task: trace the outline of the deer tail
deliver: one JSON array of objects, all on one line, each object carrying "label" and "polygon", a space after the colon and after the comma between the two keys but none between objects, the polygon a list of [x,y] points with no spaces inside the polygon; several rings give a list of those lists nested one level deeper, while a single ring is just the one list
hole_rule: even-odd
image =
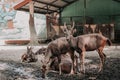
[{"label": "deer tail", "polygon": [[107,42],[110,47],[112,44],[112,43],[110,39],[107,39]]}]

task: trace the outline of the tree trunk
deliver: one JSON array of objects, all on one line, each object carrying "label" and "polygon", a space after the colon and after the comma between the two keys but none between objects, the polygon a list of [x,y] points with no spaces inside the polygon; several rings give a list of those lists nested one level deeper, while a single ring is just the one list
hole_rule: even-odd
[{"label": "tree trunk", "polygon": [[34,23],[34,8],[33,1],[31,1],[29,5],[30,15],[29,23],[30,35],[30,43],[27,45],[39,45],[37,38],[37,36]]}]

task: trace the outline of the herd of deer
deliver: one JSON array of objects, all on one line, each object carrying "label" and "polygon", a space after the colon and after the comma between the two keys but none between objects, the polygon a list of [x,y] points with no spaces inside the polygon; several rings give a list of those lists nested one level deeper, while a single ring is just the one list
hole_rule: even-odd
[{"label": "herd of deer", "polygon": [[[72,74],[80,72],[85,73],[85,68],[84,64],[85,58],[85,52],[87,51],[91,51],[96,50],[98,52],[100,59],[100,64],[98,72],[100,72],[102,70],[106,57],[106,56],[103,52],[103,50],[106,44],[110,45],[112,44],[110,40],[102,35],[102,34],[97,33],[82,35],[75,37],[73,35],[75,31],[74,26],[74,22],[73,25],[71,29],[69,30],[65,24],[63,28],[62,26],[63,31],[67,34],[66,35],[65,37],[61,37],[57,39],[52,41],[48,44],[47,48],[43,48],[39,49],[36,53],[33,53],[32,48],[33,47],[27,47],[27,53],[22,55],[22,61],[25,62],[23,61],[29,62],[37,60],[35,56],[36,55],[40,54],[44,54],[44,59],[40,61],[42,62],[41,69],[42,73],[42,77],[45,78],[46,73],[51,69],[54,70],[58,70],[60,75],[61,75],[63,71],[63,73],[67,73]],[[78,62],[78,57],[80,60],[80,69],[79,71]],[[76,52],[80,55],[78,56],[76,56],[75,52]]]}]

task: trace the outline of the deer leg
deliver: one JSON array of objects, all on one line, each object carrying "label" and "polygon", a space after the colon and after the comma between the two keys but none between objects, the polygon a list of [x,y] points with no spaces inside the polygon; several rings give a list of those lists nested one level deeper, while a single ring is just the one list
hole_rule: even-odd
[{"label": "deer leg", "polygon": [[58,60],[59,66],[59,75],[63,74],[62,73],[61,66],[62,65],[61,60],[61,56],[62,55],[58,56]]},{"label": "deer leg", "polygon": [[74,67],[75,69],[74,64],[74,53],[70,53],[71,58],[72,60],[72,64],[70,74],[74,74],[74,69],[75,71]]},{"label": "deer leg", "polygon": [[85,73],[85,65],[84,67],[85,56],[84,52],[85,51],[81,52],[80,57],[80,72]]},{"label": "deer leg", "polygon": [[62,73],[61,65],[62,65],[60,62],[59,67],[59,75],[63,74]]},{"label": "deer leg", "polygon": [[102,70],[104,62],[105,55],[102,51],[102,49],[98,49],[98,51],[100,58],[100,64],[98,72],[100,72]]},{"label": "deer leg", "polygon": [[106,56],[103,52],[104,58],[104,63],[106,60]]},{"label": "deer leg", "polygon": [[75,58],[74,56],[75,60],[74,58],[75,64],[74,62],[75,67],[75,71],[76,75],[78,71],[79,71],[78,66],[78,58],[75,54]]}]

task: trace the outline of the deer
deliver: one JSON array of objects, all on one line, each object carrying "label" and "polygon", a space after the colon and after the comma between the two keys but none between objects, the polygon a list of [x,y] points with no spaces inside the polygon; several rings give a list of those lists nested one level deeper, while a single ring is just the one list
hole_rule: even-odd
[{"label": "deer", "polygon": [[[55,57],[57,57],[59,65],[59,70],[61,70],[60,64],[61,62],[61,56],[62,54],[66,54],[67,52],[71,55],[71,57],[72,61],[74,58],[72,56],[75,56],[73,54],[74,51],[70,49],[69,44],[66,39],[66,37],[62,37],[60,38],[59,38],[53,41],[48,44],[47,50],[45,54],[44,59],[45,60],[41,61],[43,63],[42,66],[46,66],[46,70],[49,70],[50,65]],[[73,69],[72,67],[71,74],[73,74]],[[60,71],[59,74],[61,75]]]},{"label": "deer", "polygon": [[[73,33],[73,32],[75,29],[71,29],[74,28],[74,22],[69,25],[66,26],[66,22],[65,21],[63,25],[59,25],[59,17],[60,17],[59,13],[55,12],[53,15],[53,16],[51,16],[52,18],[50,25],[55,32],[55,35],[53,36],[52,40],[54,40],[60,37],[63,37],[63,35],[66,35],[66,32],[64,31],[66,27],[67,28],[67,26],[70,26],[71,30],[69,30],[70,33]],[[61,33],[63,32],[64,34],[60,34],[60,31]],[[61,32],[61,31],[63,31]],[[72,25],[71,25],[72,24]],[[73,30],[73,31],[72,30]]]},{"label": "deer", "polygon": [[[44,60],[40,61],[43,63],[42,66],[42,70],[45,70],[43,71],[44,75],[46,75],[50,67],[50,65],[54,59],[56,57],[57,57],[59,66],[59,73],[61,76],[61,63],[60,65],[62,58],[61,60],[61,56],[67,53],[69,53],[70,56],[72,61],[72,66],[71,67],[70,74],[74,74],[74,68],[75,70],[74,65],[74,51],[70,46],[69,42],[68,42],[66,37],[61,37],[49,43],[44,57]],[[67,31],[66,28],[67,27],[63,28],[63,31],[67,32],[65,31]],[[74,31],[72,29],[74,28],[72,28],[71,31]],[[70,32],[69,32],[70,34],[72,33]]]},{"label": "deer", "polygon": [[22,62],[29,62],[27,63],[32,62],[36,62],[37,60],[37,59],[34,52],[32,51],[33,47],[28,47],[27,45],[27,52],[24,53],[21,57]]},{"label": "deer", "polygon": [[33,47],[28,47],[27,45],[27,52],[22,55],[21,58],[22,62],[30,62],[28,63],[32,62],[36,62],[37,60],[36,55],[40,55],[43,54],[44,55],[46,51],[46,49],[47,48],[43,47],[39,49],[35,52],[31,51],[33,50]]},{"label": "deer", "polygon": [[[61,60],[60,65],[57,57],[54,57],[50,65],[49,71],[50,70],[59,71],[60,73],[58,74],[66,74],[70,75],[70,72],[72,67],[72,63],[71,56],[70,57],[69,53],[65,53],[67,54],[62,54],[61,56]],[[74,57],[74,62],[75,60],[74,64],[76,69],[75,68],[76,72],[77,74],[78,67],[78,63],[77,65],[78,61],[78,57],[76,54]],[[42,78],[45,78],[46,72],[45,74],[46,70],[46,66],[42,66],[42,70],[41,68],[42,74]],[[59,64],[60,66],[62,68],[59,68]],[[43,65],[43,62],[42,63]]]},{"label": "deer", "polygon": [[67,40],[68,41],[70,46],[76,51],[79,53],[80,65],[80,72],[85,73],[85,68],[84,64],[85,58],[85,52],[88,51],[92,51],[96,50],[98,52],[100,59],[100,64],[98,72],[101,72],[103,68],[103,67],[106,57],[105,53],[103,53],[103,50],[106,44],[108,44],[110,47],[112,44],[112,43],[109,38],[106,37],[101,34],[97,33],[90,34],[80,35],[76,37],[74,37],[68,33]]},{"label": "deer", "polygon": [[56,71],[60,71],[60,75],[63,71],[63,73],[70,73],[70,72],[72,65],[72,61],[70,57],[69,53],[68,53],[61,55],[61,63],[60,64],[61,68],[60,69],[62,70],[59,70],[59,65],[58,58],[56,56],[50,66],[50,68]]},{"label": "deer", "polygon": [[[61,60],[60,67],[61,65],[61,70],[59,70],[59,65],[58,58],[56,57],[54,58],[50,65],[50,69],[48,70],[60,71],[60,75],[62,73],[69,74],[72,66],[72,61],[70,56],[69,53],[68,53],[61,55]],[[44,56],[47,48],[43,47],[41,48],[35,52],[35,55],[39,55],[43,54],[43,56]],[[44,73],[46,69],[45,70],[44,65],[43,68],[40,70],[43,72],[42,77],[44,77],[44,74],[46,73]],[[78,60],[76,55],[75,54],[75,59],[73,60],[77,61]],[[75,62],[75,68],[77,64]],[[41,63],[43,64],[43,62]]]},{"label": "deer", "polygon": [[72,49],[76,51],[79,55],[80,63],[80,71],[81,73],[85,73],[85,68],[84,64],[85,58],[85,52],[88,51],[92,51],[96,50],[98,52],[100,59],[100,64],[98,72],[101,72],[103,68],[104,63],[106,59],[106,56],[104,52],[103,54],[103,50],[106,44],[108,44],[110,47],[112,44],[112,43],[110,39],[106,37],[99,33],[86,34],[82,35],[81,35],[74,37],[72,33],[71,32],[73,31],[71,31],[66,28],[65,29],[67,33],[66,32],[67,36],[68,37],[66,37],[69,44]]}]

